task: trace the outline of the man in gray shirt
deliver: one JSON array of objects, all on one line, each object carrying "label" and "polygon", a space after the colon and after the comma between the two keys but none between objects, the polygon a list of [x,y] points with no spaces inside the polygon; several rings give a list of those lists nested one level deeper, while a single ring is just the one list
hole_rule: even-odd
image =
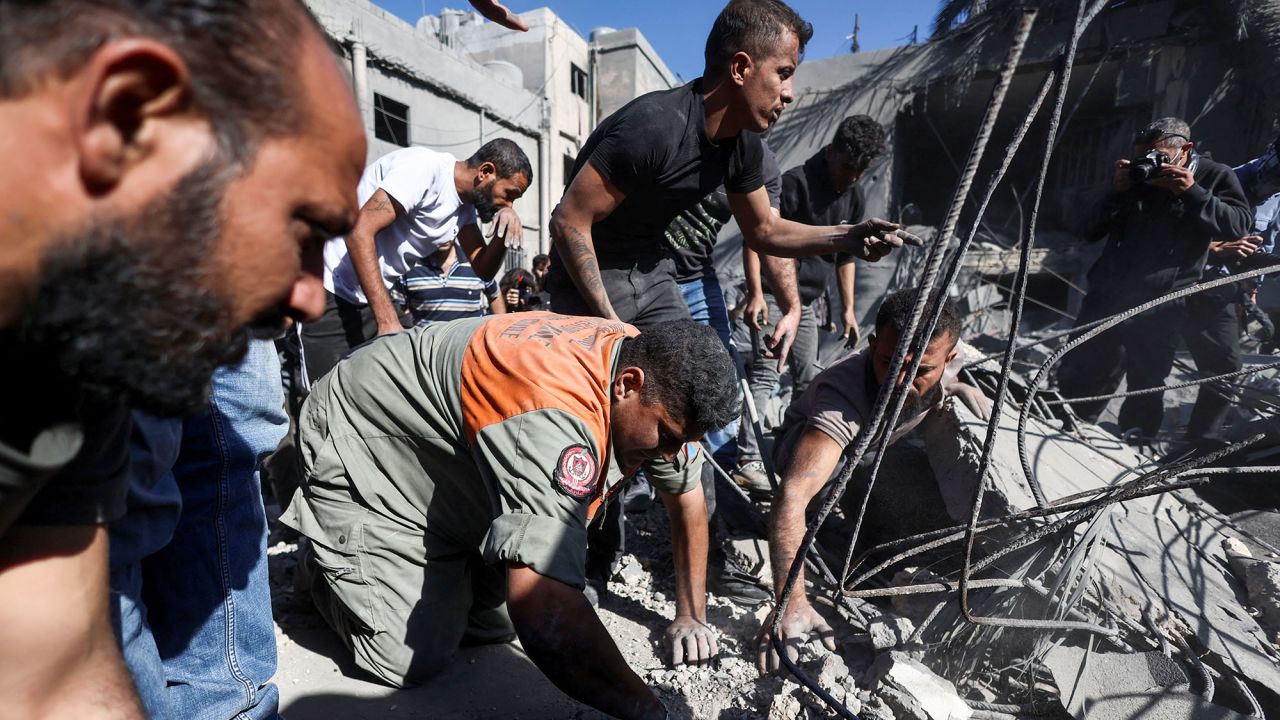
[{"label": "man in gray shirt", "polygon": [[[775,591],[779,597],[806,530],[805,512],[808,504],[839,468],[844,450],[854,440],[870,416],[878,393],[885,382],[902,329],[906,326],[919,293],[916,288],[894,292],[884,299],[876,318],[875,334],[869,336],[868,347],[847,357],[820,373],[806,391],[788,408],[775,451],[777,466],[783,469],[771,519],[769,544]],[[990,406],[979,390],[954,379],[962,364],[957,361],[960,320],[952,303],[945,303],[890,441],[895,443],[942,405],[947,396],[957,396],[979,417],[990,417]],[[791,655],[813,632],[829,650],[835,650],[833,630],[812,608],[804,591],[794,594],[780,626]],[[757,640],[758,664],[761,673],[777,670],[780,661],[772,646],[769,631],[773,621],[772,613],[762,624]],[[803,589],[803,570],[796,585]]]}]

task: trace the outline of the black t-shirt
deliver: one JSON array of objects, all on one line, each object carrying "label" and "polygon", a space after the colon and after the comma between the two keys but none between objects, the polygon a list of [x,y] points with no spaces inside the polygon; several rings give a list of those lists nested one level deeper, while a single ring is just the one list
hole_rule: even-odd
[{"label": "black t-shirt", "polygon": [[90,394],[61,372],[54,360],[21,345],[12,331],[0,331],[0,377],[4,378],[8,413],[0,413],[0,536],[9,522],[36,525],[81,525],[107,522],[123,514],[128,475],[128,439],[131,426],[129,412],[119,400]]},{"label": "black t-shirt", "polygon": [[[788,170],[782,177],[781,214],[784,219],[814,226],[826,226],[857,223],[862,220],[864,205],[862,191],[855,182],[842,193],[838,193],[831,181],[826,161],[825,147],[800,166]],[[801,302],[807,305],[820,297],[825,290],[835,266],[853,262],[853,255],[841,253],[801,258],[797,259],[797,283]]]},{"label": "black t-shirt", "polygon": [[[725,189],[723,185],[693,207],[680,213],[672,222],[665,233],[668,251],[674,261],[676,279],[681,282],[702,277],[714,273],[711,257],[719,232],[732,215]],[[781,175],[776,158],[766,143],[763,147],[763,178],[771,207],[780,209]]]},{"label": "black t-shirt", "polygon": [[[641,96],[605,119],[589,137],[573,169],[574,177],[587,161],[626,197],[610,216],[592,226],[593,241],[601,267],[625,267],[655,264],[665,253],[664,233],[674,218],[723,185],[729,193],[749,193],[763,186],[762,142],[758,134],[744,131],[733,137],[713,143],[707,135],[700,79],[684,86]],[[571,283],[554,248],[548,286],[554,291]]]}]

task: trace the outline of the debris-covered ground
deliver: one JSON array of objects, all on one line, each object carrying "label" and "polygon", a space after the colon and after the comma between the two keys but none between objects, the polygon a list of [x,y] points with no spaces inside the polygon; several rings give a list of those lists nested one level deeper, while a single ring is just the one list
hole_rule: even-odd
[{"label": "debris-covered ground", "polygon": [[[806,648],[801,664],[808,676],[850,711],[864,718],[924,720],[959,718],[1231,718],[1280,713],[1280,603],[1280,554],[1275,551],[1275,502],[1254,492],[1252,509],[1220,511],[1189,488],[1097,506],[1056,531],[1046,527],[1062,513],[1025,518],[989,529],[975,545],[975,559],[1036,532],[1036,540],[973,576],[990,584],[970,593],[974,612],[998,619],[1066,620],[1090,629],[1027,630],[966,622],[955,593],[963,555],[956,541],[870,572],[878,562],[913,545],[909,538],[890,551],[865,553],[872,544],[961,525],[968,520],[985,425],[958,404],[892,449],[872,497],[854,575],[865,574],[851,602],[866,619],[836,608],[829,588],[811,594],[837,630],[837,654]],[[546,681],[515,644],[462,650],[449,671],[425,687],[398,691],[364,680],[304,598],[294,597],[291,584],[295,549],[277,530],[270,553],[281,667],[278,679],[285,714],[293,720],[345,718],[603,718],[568,698]],[[631,517],[626,554],[599,614],[630,664],[659,693],[677,718],[835,718],[828,705],[793,678],[758,677],[751,648],[765,609],[753,612],[711,595],[708,621],[720,631],[721,658],[712,668],[670,668],[661,635],[674,614],[674,575],[665,516],[659,503]],[[1094,499],[1157,466],[1151,459],[1093,425],[1066,426],[1045,410],[1029,420],[1026,441],[1030,465],[1050,504]],[[993,520],[1036,509],[1018,454],[1016,408],[1005,408],[981,516]],[[848,544],[848,526],[863,491],[856,475],[845,500],[819,537],[838,573]],[[732,546],[742,565],[768,579],[767,554],[761,541],[739,537]],[[1217,477],[1205,487],[1226,487],[1242,478]]]}]

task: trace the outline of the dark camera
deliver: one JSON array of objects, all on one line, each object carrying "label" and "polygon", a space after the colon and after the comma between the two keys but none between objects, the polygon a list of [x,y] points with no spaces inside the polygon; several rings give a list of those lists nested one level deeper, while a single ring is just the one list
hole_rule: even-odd
[{"label": "dark camera", "polygon": [[527,309],[532,309],[540,306],[543,299],[539,296],[534,288],[527,284],[522,283],[519,287],[519,307]]},{"label": "dark camera", "polygon": [[1158,175],[1163,168],[1170,163],[1171,159],[1167,154],[1157,150],[1152,150],[1146,154],[1132,160],[1129,167],[1130,180],[1134,185],[1146,183]]}]

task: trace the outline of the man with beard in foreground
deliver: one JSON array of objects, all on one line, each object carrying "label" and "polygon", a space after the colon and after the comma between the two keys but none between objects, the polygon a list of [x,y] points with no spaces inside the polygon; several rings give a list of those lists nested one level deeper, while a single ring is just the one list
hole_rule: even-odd
[{"label": "man with beard in foreground", "polygon": [[0,716],[24,718],[143,718],[108,619],[106,523],[121,514],[127,466],[128,404],[161,416],[186,414],[205,403],[213,369],[243,356],[249,337],[279,334],[286,319],[316,317],[322,310],[321,255],[324,242],[351,229],[358,207],[353,191],[366,153],[361,121],[348,84],[316,23],[301,3],[258,0],[131,2],[124,0],[0,1],[0,196],[0,383],[7,385],[0,427]]},{"label": "man with beard in foreground", "polygon": [[[884,384],[903,329],[907,326],[918,296],[918,289],[906,289],[887,295],[877,314],[874,334],[869,337],[868,347],[845,358],[820,373],[805,392],[788,408],[775,449],[776,466],[783,469],[772,515],[769,540],[775,592],[778,601],[806,530],[806,508],[818,492],[841,468],[845,448],[852,443],[871,414],[877,396]],[[953,303],[945,302],[890,441],[896,442],[918,425],[949,396],[958,396],[977,417],[990,418],[990,404],[978,389],[954,380],[963,363],[956,360],[961,323]],[[835,650],[833,630],[809,605],[802,571],[781,626],[789,657],[796,660],[800,646],[815,634],[829,650]],[[761,674],[778,669],[780,661],[770,639],[773,613],[764,620],[757,639],[758,664]],[[913,356],[908,355],[896,383],[902,383]]]},{"label": "man with beard in foreground", "polygon": [[[389,288],[421,261],[457,240],[476,274],[487,283],[501,267],[507,247],[520,245],[522,225],[511,205],[527,191],[533,174],[529,160],[519,146],[507,139],[495,139],[485,144],[466,160],[422,147],[410,147],[384,155],[366,169],[356,190],[361,208],[354,230],[344,238],[335,238],[326,245],[324,281],[328,296],[324,315],[316,322],[304,324],[300,333],[302,358],[309,383],[315,383],[353,348],[374,337],[402,330],[408,320],[392,301]],[[477,221],[487,223],[496,220],[492,241],[486,245]]]}]

